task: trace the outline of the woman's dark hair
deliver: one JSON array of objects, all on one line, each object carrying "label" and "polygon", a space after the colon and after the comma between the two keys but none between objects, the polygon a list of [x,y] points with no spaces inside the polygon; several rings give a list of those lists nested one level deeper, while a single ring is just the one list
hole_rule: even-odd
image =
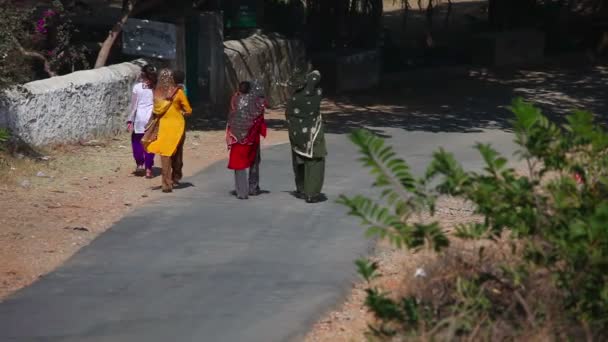
[{"label": "woman's dark hair", "polygon": [[239,83],[239,92],[245,94],[249,93],[251,88],[251,86],[250,82],[246,81],[244,81]]},{"label": "woman's dark hair", "polygon": [[149,64],[148,64],[144,66],[143,66],[141,71],[144,78],[149,82],[151,86],[155,86],[157,82],[157,71],[155,67]]},{"label": "woman's dark hair", "polygon": [[184,84],[185,80],[185,73],[181,70],[174,70],[173,73],[173,78],[175,83],[178,84]]}]

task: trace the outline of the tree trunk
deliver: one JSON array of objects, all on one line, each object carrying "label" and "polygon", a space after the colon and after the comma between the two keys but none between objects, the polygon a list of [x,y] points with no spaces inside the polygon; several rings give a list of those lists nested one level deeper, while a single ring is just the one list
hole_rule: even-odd
[{"label": "tree trunk", "polygon": [[347,0],[339,0],[335,2],[336,4],[335,11],[337,26],[337,36],[336,43],[338,49],[344,48],[347,44],[347,40],[348,32],[346,19],[347,13]]},{"label": "tree trunk", "polygon": [[102,44],[96,60],[94,68],[99,68],[105,66],[115,41],[122,31],[124,25],[131,16],[143,11],[154,7],[162,3],[164,0],[148,0],[144,1],[132,0],[123,0],[122,11],[122,15],[120,19],[110,31],[106,39]]},{"label": "tree trunk", "polygon": [[104,42],[102,44],[95,63],[94,68],[99,68],[105,66],[111,50],[118,36],[122,31],[123,27],[132,13],[134,6],[134,0],[123,0],[123,4],[122,13],[120,20],[113,26]]},{"label": "tree trunk", "polygon": [[444,21],[444,29],[446,29],[449,27],[453,6],[452,0],[448,0],[447,10],[446,15]]}]

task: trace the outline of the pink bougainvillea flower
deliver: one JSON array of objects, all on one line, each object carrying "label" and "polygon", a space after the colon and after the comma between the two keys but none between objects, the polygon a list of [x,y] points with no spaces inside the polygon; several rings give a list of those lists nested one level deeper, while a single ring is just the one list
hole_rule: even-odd
[{"label": "pink bougainvillea flower", "polygon": [[46,23],[45,19],[42,18],[38,20],[36,24],[36,31],[41,34],[43,34],[47,33]]}]

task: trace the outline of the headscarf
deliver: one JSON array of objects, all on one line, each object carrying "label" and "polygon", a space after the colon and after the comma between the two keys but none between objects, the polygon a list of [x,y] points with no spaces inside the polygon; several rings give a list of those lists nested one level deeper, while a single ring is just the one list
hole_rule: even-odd
[{"label": "headscarf", "polygon": [[321,75],[319,71],[314,70],[305,76],[305,82],[302,82],[289,100],[287,106],[286,116],[289,129],[289,135],[293,150],[298,154],[308,158],[312,158],[314,154],[314,146],[315,142],[322,132],[322,120],[320,110],[322,91],[319,86],[321,79]]},{"label": "headscarf", "polygon": [[305,95],[308,96],[322,95],[321,90],[319,86],[321,79],[321,75],[319,71],[315,70],[312,71],[312,72],[307,75],[305,87],[304,86]]},{"label": "headscarf", "polygon": [[305,87],[307,78],[308,70],[299,68],[297,66],[292,76],[289,80],[288,83],[288,87],[290,88],[291,92],[296,92],[304,88]]},{"label": "headscarf", "polygon": [[177,89],[177,85],[176,85],[174,80],[172,70],[165,68],[159,71],[158,80],[155,89],[155,97],[166,99],[172,98],[175,93]]},{"label": "headscarf", "polygon": [[253,81],[250,92],[246,94],[237,94],[237,96],[234,111],[230,115],[228,126],[229,141],[245,143],[249,135],[251,128],[255,125],[257,120],[263,112],[259,99],[263,94],[263,87],[259,81]]}]

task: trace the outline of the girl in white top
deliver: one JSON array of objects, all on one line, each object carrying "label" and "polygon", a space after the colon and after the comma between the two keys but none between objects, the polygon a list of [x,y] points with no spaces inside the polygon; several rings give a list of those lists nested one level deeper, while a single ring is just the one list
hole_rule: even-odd
[{"label": "girl in white top", "polygon": [[133,154],[136,164],[135,174],[143,176],[145,172],[146,178],[153,178],[152,168],[154,164],[154,154],[147,153],[142,145],[141,140],[145,132],[145,127],[149,120],[152,114],[153,104],[153,89],[155,85],[157,76],[156,70],[153,66],[147,65],[142,68],[140,80],[133,86],[131,106],[128,124],[128,131],[132,133],[131,138]]}]

